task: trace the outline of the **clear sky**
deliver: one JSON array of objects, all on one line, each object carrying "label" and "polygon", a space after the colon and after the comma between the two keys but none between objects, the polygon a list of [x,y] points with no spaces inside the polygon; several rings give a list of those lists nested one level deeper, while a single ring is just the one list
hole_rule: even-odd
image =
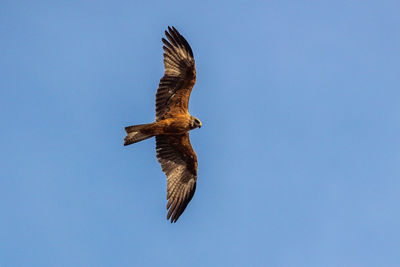
[{"label": "clear sky", "polygon": [[[329,266],[400,266],[400,22],[399,1],[0,1],[0,266]],[[149,122],[154,119],[155,92],[163,72],[161,39],[168,24],[175,26],[193,47],[197,68],[197,82],[190,100],[190,113],[201,119],[204,126],[191,132],[191,140],[199,160],[197,191],[189,206],[175,225],[166,220],[166,180],[156,159],[154,139],[123,148],[124,126]]]}]

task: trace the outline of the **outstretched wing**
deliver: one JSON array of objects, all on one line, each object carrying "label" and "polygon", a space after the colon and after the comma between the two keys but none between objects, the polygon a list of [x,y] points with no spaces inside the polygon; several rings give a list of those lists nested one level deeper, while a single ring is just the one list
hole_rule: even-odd
[{"label": "outstretched wing", "polygon": [[171,223],[176,222],[192,198],[195,192],[197,176],[197,157],[190,143],[189,136],[189,132],[181,135],[162,135],[156,136],[156,142],[157,158],[161,165],[163,171],[167,177],[167,210],[168,208],[167,220],[171,218]]},{"label": "outstretched wing", "polygon": [[177,114],[184,114],[188,113],[188,104],[191,91],[196,81],[195,63],[192,50],[185,38],[173,27],[172,28],[168,27],[168,31],[164,31],[168,41],[162,37],[164,53],[164,64],[165,72],[159,83],[159,87],[156,94],[156,121],[170,117],[171,117]]}]

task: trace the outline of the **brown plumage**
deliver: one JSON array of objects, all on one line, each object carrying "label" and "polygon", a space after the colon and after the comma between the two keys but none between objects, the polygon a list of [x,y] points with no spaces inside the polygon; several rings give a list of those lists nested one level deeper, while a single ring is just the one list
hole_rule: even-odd
[{"label": "brown plumage", "polygon": [[187,206],[194,194],[196,186],[197,174],[197,157],[191,145],[189,138],[189,131],[201,127],[201,121],[190,115],[188,111],[189,98],[193,87],[196,81],[195,63],[192,50],[188,43],[180,33],[173,27],[168,27],[168,31],[164,31],[168,40],[162,38],[164,53],[164,66],[165,70],[164,75],[161,79],[159,85],[156,95],[156,117],[153,123],[131,126],[125,128],[127,135],[124,140],[124,146],[129,145],[155,136],[157,156],[163,171],[167,177],[167,207],[168,211],[167,218],[172,222],[176,222]]}]

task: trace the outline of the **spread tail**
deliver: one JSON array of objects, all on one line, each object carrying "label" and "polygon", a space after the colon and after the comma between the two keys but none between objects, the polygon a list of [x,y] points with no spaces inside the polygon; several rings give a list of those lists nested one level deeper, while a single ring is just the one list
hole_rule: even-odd
[{"label": "spread tail", "polygon": [[127,135],[124,140],[124,146],[139,142],[146,139],[153,137],[153,134],[149,134],[150,127],[153,126],[153,122],[148,124],[144,124],[131,126],[125,127],[125,131],[127,132]]}]

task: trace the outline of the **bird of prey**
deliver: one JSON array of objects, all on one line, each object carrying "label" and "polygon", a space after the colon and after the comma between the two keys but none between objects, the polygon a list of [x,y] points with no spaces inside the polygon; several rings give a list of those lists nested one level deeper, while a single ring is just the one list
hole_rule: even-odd
[{"label": "bird of prey", "polygon": [[195,61],[192,50],[185,38],[173,27],[168,27],[168,31],[164,31],[168,40],[162,38],[164,54],[164,75],[161,79],[156,94],[155,120],[153,123],[130,126],[125,128],[127,135],[124,140],[124,146],[132,144],[155,136],[157,157],[163,171],[167,178],[167,219],[175,223],[184,211],[194,194],[196,186],[197,174],[197,157],[191,145],[189,137],[189,131],[201,127],[202,125],[199,119],[189,114],[188,109],[189,98],[193,87],[196,81]]}]

